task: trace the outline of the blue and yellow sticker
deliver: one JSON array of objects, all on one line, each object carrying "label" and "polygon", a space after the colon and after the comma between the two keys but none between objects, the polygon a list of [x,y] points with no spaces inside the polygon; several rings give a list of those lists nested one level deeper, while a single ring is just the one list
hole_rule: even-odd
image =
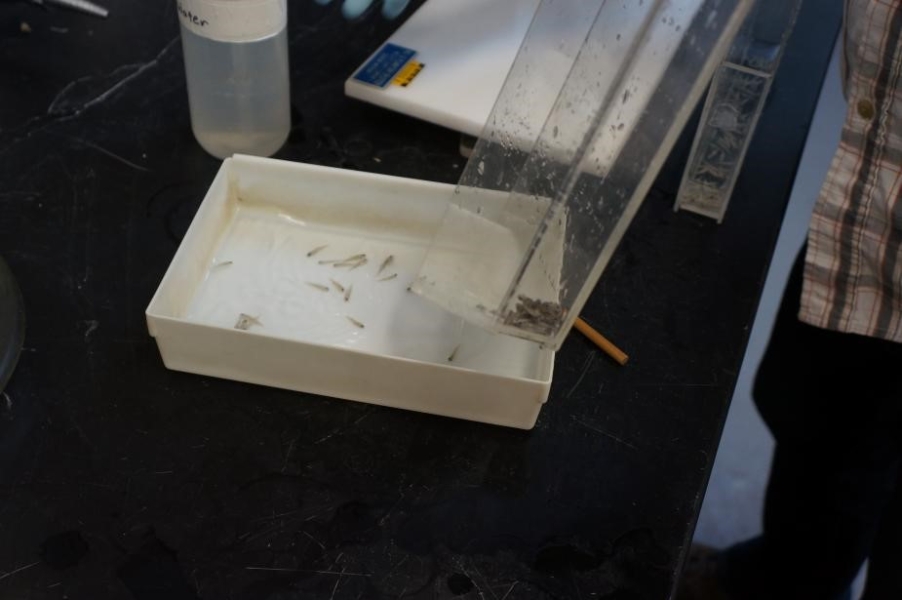
[{"label": "blue and yellow sticker", "polygon": [[[422,64],[412,61],[417,51],[387,42],[367,63],[363,65],[353,77],[357,81],[382,88],[386,87],[396,79],[400,79],[406,83],[395,81],[399,85],[408,85],[422,68]],[[419,66],[411,69],[410,64]]]},{"label": "blue and yellow sticker", "polygon": [[394,78],[392,84],[403,87],[407,87],[413,81],[423,68],[424,64],[412,59],[404,66]]}]

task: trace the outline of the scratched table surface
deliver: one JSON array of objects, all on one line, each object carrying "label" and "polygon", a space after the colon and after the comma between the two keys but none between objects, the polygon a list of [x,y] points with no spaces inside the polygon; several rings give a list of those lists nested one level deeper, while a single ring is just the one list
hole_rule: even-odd
[{"label": "scratched table surface", "polygon": [[[28,330],[20,362],[0,401],[0,598],[190,598],[461,598],[505,600],[524,598],[666,598],[670,594],[695,523],[762,283],[841,15],[840,1],[806,3],[724,225],[671,209],[687,147],[684,138],[660,177],[583,314],[632,355],[630,365],[620,368],[576,334],[567,341],[557,359],[552,395],[533,432],[518,431],[167,371],[147,333],[143,313],[219,165],[192,140],[174,2],[120,0],[106,21],[22,5],[0,4],[0,252],[15,273],[25,298]],[[344,98],[342,82],[396,26],[374,11],[348,24],[337,5],[291,2],[290,36],[293,130],[280,158],[455,183],[463,166],[455,133]]]}]

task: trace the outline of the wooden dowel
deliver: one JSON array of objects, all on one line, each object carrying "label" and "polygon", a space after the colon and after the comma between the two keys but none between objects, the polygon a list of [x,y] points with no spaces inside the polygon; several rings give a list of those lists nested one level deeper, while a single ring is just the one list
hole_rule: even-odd
[{"label": "wooden dowel", "polygon": [[580,318],[577,318],[574,324],[577,330],[578,330],[609,356],[622,366],[626,364],[630,358],[621,350],[601,334]]}]

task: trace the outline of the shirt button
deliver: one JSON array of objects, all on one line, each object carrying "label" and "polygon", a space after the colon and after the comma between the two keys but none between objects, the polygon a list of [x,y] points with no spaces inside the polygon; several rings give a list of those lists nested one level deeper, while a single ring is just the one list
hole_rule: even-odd
[{"label": "shirt button", "polygon": [[859,114],[862,118],[866,120],[870,120],[874,118],[875,114],[875,109],[873,104],[870,100],[862,99],[857,104],[857,109]]}]

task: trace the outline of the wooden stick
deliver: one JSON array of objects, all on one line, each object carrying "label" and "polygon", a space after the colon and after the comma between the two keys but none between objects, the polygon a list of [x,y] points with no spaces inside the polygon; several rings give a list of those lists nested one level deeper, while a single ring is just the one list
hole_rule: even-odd
[{"label": "wooden stick", "polygon": [[626,354],[587,323],[582,318],[577,318],[574,324],[577,330],[578,330],[609,356],[622,366],[628,362],[629,358]]}]

